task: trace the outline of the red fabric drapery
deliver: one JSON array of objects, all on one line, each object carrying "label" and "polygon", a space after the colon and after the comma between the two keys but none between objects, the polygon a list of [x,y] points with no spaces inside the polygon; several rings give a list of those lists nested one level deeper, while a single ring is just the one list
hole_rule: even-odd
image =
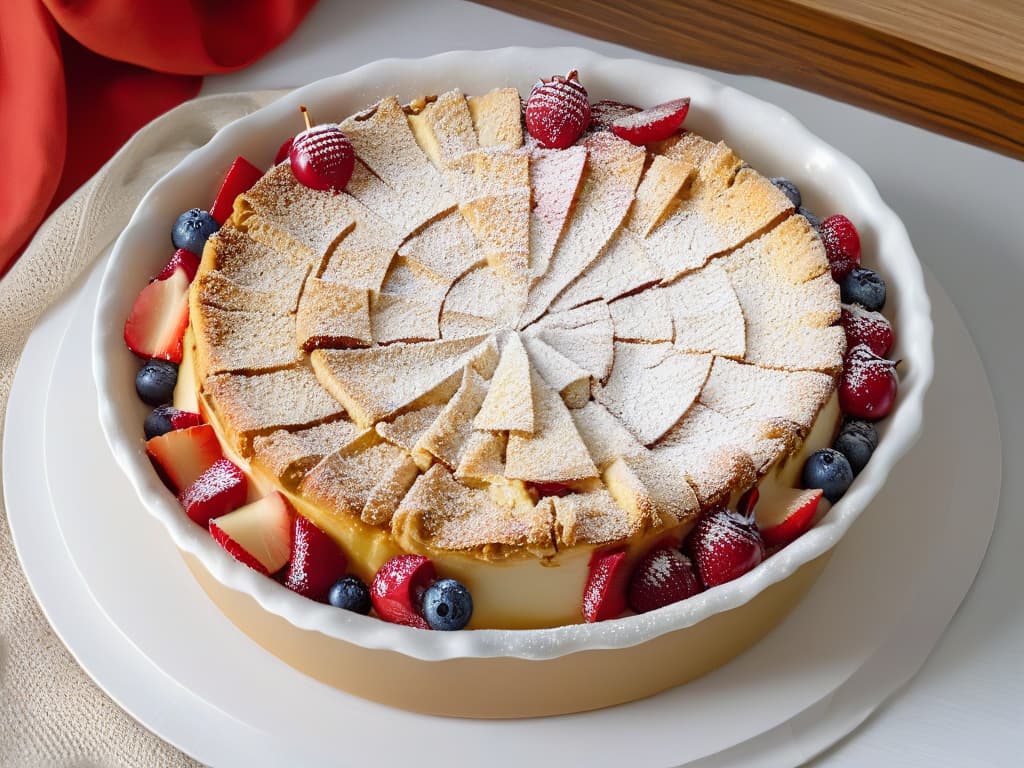
[{"label": "red fabric drapery", "polygon": [[243,69],[288,37],[316,0],[218,0],[211,2],[168,0],[141,3],[136,0],[3,0],[0,4],[0,204],[0,275],[5,272],[47,214],[83,183],[143,124],[198,93],[204,75]]}]

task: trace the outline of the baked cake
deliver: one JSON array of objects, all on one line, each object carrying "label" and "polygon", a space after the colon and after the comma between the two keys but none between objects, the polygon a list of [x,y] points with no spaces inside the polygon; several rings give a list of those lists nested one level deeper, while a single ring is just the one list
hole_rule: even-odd
[{"label": "baked cake", "polygon": [[[181,363],[165,430],[154,427],[148,450],[191,517],[211,530],[233,555],[314,599],[335,602],[342,574],[373,585],[373,606],[382,618],[423,627],[423,591],[440,575],[472,595],[470,627],[542,628],[652,609],[739,575],[811,525],[853,478],[846,457],[829,449],[840,427],[842,383],[858,397],[872,361],[858,363],[859,380],[850,382],[844,359],[852,326],[877,328],[879,315],[840,293],[861,258],[839,216],[818,224],[785,185],[759,174],[726,145],[680,128],[688,99],[644,111],[605,102],[591,106],[574,74],[539,83],[526,106],[511,87],[468,97],[457,89],[404,104],[392,96],[330,127],[332,168],[345,179],[322,190],[310,185],[293,149],[266,173],[247,164],[218,201],[223,225],[200,232],[199,248],[176,238],[178,264],[145,290],[175,279],[187,289],[187,332],[161,324],[161,339],[178,339],[170,355],[128,343],[139,353]],[[737,569],[705,555],[732,535],[755,554]],[[186,470],[175,470],[174,436],[186,433],[203,447]],[[815,485],[807,457],[834,454],[847,466]],[[249,525],[288,528],[287,547],[263,532],[259,552],[241,542]],[[328,550],[335,561],[326,577],[307,561]],[[243,497],[221,505],[226,487]]]}]

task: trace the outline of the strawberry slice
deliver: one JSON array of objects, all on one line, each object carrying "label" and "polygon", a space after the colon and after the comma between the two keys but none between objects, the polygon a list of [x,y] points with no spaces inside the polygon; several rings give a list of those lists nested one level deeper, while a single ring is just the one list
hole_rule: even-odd
[{"label": "strawberry slice", "polygon": [[198,413],[173,409],[174,413],[170,413],[168,417],[172,426],[175,430],[187,428],[204,424],[204,418]]},{"label": "strawberry slice", "polygon": [[611,130],[612,123],[617,119],[640,112],[641,108],[628,104],[612,100],[599,100],[591,105],[591,117],[588,130],[592,131]]},{"label": "strawberry slice", "polygon": [[232,214],[235,198],[247,191],[264,175],[262,171],[243,157],[237,156],[227,173],[210,212],[217,223],[222,225]]},{"label": "strawberry slice", "polygon": [[636,145],[642,145],[666,139],[676,132],[682,124],[689,110],[691,100],[687,97],[663,103],[645,110],[617,118],[611,124],[611,130],[615,135]]},{"label": "strawberry slice", "polygon": [[194,279],[200,264],[200,258],[194,252],[182,248],[176,250],[169,261],[153,280],[164,280],[171,276],[176,268],[180,267],[184,269],[187,277],[190,283]]},{"label": "strawberry slice", "polygon": [[421,614],[423,595],[430,584],[436,580],[436,572],[432,561],[421,555],[408,554],[395,557],[385,563],[376,573],[371,586],[371,597],[374,609],[380,618],[390,622],[423,629],[429,629],[428,624]]},{"label": "strawberry slice", "polygon": [[280,492],[275,491],[259,500],[210,521],[209,528],[211,535],[228,553],[247,566],[261,573],[269,575],[277,572],[288,562],[292,548],[292,519],[295,513],[290,503]]},{"label": "strawberry slice", "polygon": [[184,429],[176,429],[148,440],[146,444],[147,453],[164,481],[175,494],[180,494],[191,485],[210,467],[223,456],[215,431],[211,426],[205,424]]},{"label": "strawberry slice", "polygon": [[628,601],[630,608],[639,613],[644,613],[687,598],[701,592],[702,588],[694,572],[691,561],[673,546],[660,546],[654,548],[641,559],[634,571],[629,586]]},{"label": "strawberry slice", "polygon": [[188,324],[188,295],[190,280],[184,267],[180,265],[175,267],[169,276],[163,279],[155,280],[144,287],[136,299],[125,323],[124,336],[127,345],[131,351],[143,358],[156,358],[180,364],[183,354],[182,340]]},{"label": "strawberry slice", "polygon": [[284,585],[305,597],[321,602],[326,602],[328,593],[335,582],[346,574],[347,557],[335,541],[326,533],[302,515],[295,515],[293,531],[293,547],[290,562],[285,575]]},{"label": "strawberry slice", "polygon": [[219,458],[179,495],[179,501],[189,518],[205,528],[209,526],[210,520],[226,514],[242,506],[247,498],[248,485],[246,477],[239,467],[226,458]]},{"label": "strawberry slice", "polygon": [[718,508],[707,513],[701,517],[687,539],[686,546],[696,564],[699,577],[706,589],[728,582],[739,577],[760,563],[764,557],[764,543],[753,518],[724,508]]},{"label": "strawberry slice", "polygon": [[820,489],[780,489],[779,493],[772,498],[772,503],[759,506],[756,512],[757,525],[766,546],[770,547],[783,546],[796,539],[811,527],[824,492]]},{"label": "strawberry slice", "polygon": [[589,565],[588,581],[585,587],[582,604],[582,613],[587,622],[595,622],[618,617],[626,609],[629,578],[625,550],[598,551],[592,555]]},{"label": "strawberry slice", "polygon": [[894,342],[894,332],[888,320],[881,313],[869,311],[858,304],[851,304],[842,306],[841,323],[844,329],[849,350],[861,343],[867,345],[876,356],[885,357],[890,352]]}]

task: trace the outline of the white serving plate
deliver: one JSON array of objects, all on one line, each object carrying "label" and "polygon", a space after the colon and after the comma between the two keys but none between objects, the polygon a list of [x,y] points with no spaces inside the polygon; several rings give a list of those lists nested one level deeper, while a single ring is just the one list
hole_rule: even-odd
[{"label": "white serving plate", "polygon": [[[626,648],[695,624],[711,616],[739,606],[833,548],[881,488],[897,460],[908,450],[920,432],[923,398],[933,370],[930,306],[920,267],[902,223],[883,202],[867,175],[852,161],[811,134],[783,110],[689,71],[637,61],[608,59],[580,49],[512,49],[448,53],[420,60],[383,60],[297,90],[273,104],[226,127],[157,183],[144,199],[114,248],[98,297],[92,358],[100,403],[100,422],[114,455],[148,510],[164,524],[177,547],[194,556],[223,585],[254,598],[261,607],[297,626],[368,649],[388,649],[419,660],[504,657],[540,660],[558,658],[580,650]],[[137,359],[125,348],[121,334],[124,320],[137,292],[169,257],[168,230],[177,214],[201,201],[212,200],[227,167],[238,153],[268,167],[282,140],[295,132],[298,104],[307,104],[315,115],[341,117],[393,92],[405,99],[458,86],[470,94],[509,84],[526,93],[538,75],[579,68],[593,100],[611,98],[649,105],[687,94],[694,104],[686,125],[709,137],[723,139],[766,175],[786,175],[800,186],[809,209],[825,214],[842,210],[859,226],[867,264],[882,270],[891,288],[886,311],[898,332],[894,356],[902,359],[900,396],[894,413],[882,424],[879,449],[847,494],[813,530],[740,579],[654,613],[595,624],[540,630],[482,630],[454,633],[423,632],[343,612],[304,599],[234,561],[201,529],[190,522],[152,469],[137,430],[147,410],[133,394]]]}]

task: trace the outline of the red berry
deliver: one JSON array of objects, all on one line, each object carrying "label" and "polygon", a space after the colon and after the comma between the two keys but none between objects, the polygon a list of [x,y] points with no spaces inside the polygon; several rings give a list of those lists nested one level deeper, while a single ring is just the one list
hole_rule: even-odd
[{"label": "red berry", "polygon": [[295,137],[289,137],[281,145],[275,157],[274,164],[276,165],[289,158],[290,151]]},{"label": "red berry", "polygon": [[628,596],[629,606],[638,613],[644,613],[687,598],[699,593],[702,589],[693,569],[691,561],[673,546],[655,547],[643,557],[635,568],[631,579]]},{"label": "red berry", "polygon": [[388,561],[377,571],[371,586],[371,597],[373,606],[379,617],[387,621],[423,629],[430,628],[421,614],[423,596],[427,588],[436,578],[435,565],[427,558],[420,555],[407,554],[394,557]]},{"label": "red berry", "polygon": [[591,116],[588,131],[611,130],[612,123],[620,118],[640,112],[641,108],[613,100],[601,100],[591,105]]},{"label": "red berry", "polygon": [[219,458],[179,495],[179,501],[186,513],[194,522],[206,528],[211,520],[226,514],[244,505],[247,497],[248,485],[246,476],[241,469],[227,458]]},{"label": "red berry", "polygon": [[527,485],[535,491],[539,497],[554,496],[562,497],[567,495],[572,491],[572,487],[566,483],[556,482],[528,482]]},{"label": "red berry", "polygon": [[886,417],[890,412],[895,401],[898,385],[894,362],[879,357],[865,344],[860,344],[853,347],[846,356],[838,393],[840,406],[843,412],[857,418],[876,420]]},{"label": "red berry", "polygon": [[641,145],[666,139],[676,132],[682,124],[689,110],[690,101],[688,97],[667,102],[633,114],[620,117],[611,124],[611,130],[617,136],[637,145]]},{"label": "red berry", "polygon": [[698,574],[703,585],[708,588],[728,582],[748,572],[763,560],[765,549],[763,540],[752,516],[746,516],[724,508],[718,508],[702,516],[687,539],[687,546],[697,567]]},{"label": "red berry", "polygon": [[586,89],[580,84],[576,70],[563,77],[557,75],[548,80],[541,80],[533,88],[525,107],[525,120],[528,131],[542,147],[562,149],[572,145],[580,136],[590,123],[591,109]]},{"label": "red berry", "polygon": [[324,191],[329,190],[342,191],[346,186],[354,169],[355,153],[349,140],[336,125],[318,125],[297,135],[292,143],[288,153],[292,170],[297,180],[304,185],[310,188]]},{"label": "red berry", "polygon": [[878,356],[885,357],[892,348],[894,341],[894,335],[892,327],[886,318],[880,313],[868,311],[858,304],[843,305],[841,323],[845,331],[848,350],[860,344],[865,344]]},{"label": "red berry", "polygon": [[839,281],[846,277],[855,267],[859,266],[861,257],[861,247],[859,235],[852,222],[845,216],[841,214],[836,214],[827,218],[821,223],[819,231],[823,242],[834,280]]},{"label": "red berry", "polygon": [[193,280],[198,270],[200,263],[200,257],[188,250],[184,249],[177,249],[174,253],[171,259],[156,276],[153,280],[164,280],[171,276],[179,266],[184,270],[189,282]]},{"label": "red berry", "polygon": [[235,198],[247,191],[263,177],[263,171],[252,164],[242,156],[238,156],[228,171],[212,207],[209,211],[217,223],[222,225],[232,215]]},{"label": "red berry", "polygon": [[582,612],[586,621],[590,623],[616,618],[626,609],[629,580],[629,573],[626,563],[627,553],[622,549],[609,551],[598,551],[593,554],[590,561],[588,579],[584,592],[582,603]]},{"label": "red berry", "polygon": [[347,557],[335,541],[326,533],[302,515],[295,515],[292,537],[292,551],[285,578],[285,586],[306,597],[321,602],[326,602],[328,593],[333,584],[344,575],[347,565]]}]

